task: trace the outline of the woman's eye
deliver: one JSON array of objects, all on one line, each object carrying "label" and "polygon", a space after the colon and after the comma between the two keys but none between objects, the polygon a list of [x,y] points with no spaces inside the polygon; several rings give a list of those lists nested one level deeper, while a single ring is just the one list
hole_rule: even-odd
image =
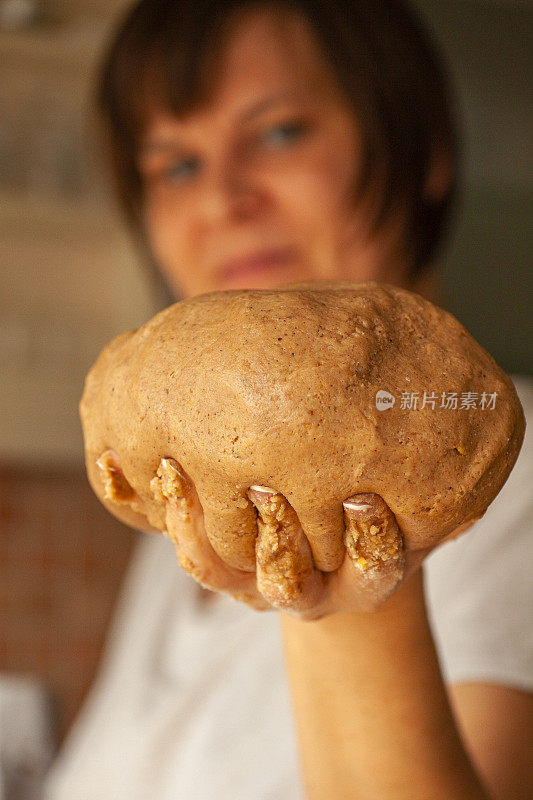
[{"label": "woman's eye", "polygon": [[293,121],[289,121],[270,126],[262,131],[260,135],[260,140],[268,146],[273,148],[282,147],[289,145],[303,136],[307,127],[303,122]]},{"label": "woman's eye", "polygon": [[[289,146],[304,135],[308,126],[302,121],[288,121],[266,127],[259,135],[260,142],[270,149],[279,149]],[[192,156],[176,159],[160,170],[159,178],[169,184],[181,183],[195,176],[201,168],[200,159]]]},{"label": "woman's eye", "polygon": [[192,176],[197,173],[200,167],[200,163],[199,160],[193,157],[184,158],[172,163],[164,169],[163,174],[164,180],[171,182],[180,182]]}]

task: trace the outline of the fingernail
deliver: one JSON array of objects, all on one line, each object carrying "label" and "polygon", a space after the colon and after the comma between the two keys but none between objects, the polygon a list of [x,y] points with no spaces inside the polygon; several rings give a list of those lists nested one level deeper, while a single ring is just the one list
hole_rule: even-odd
[{"label": "fingernail", "polygon": [[249,487],[248,494],[249,499],[256,505],[262,505],[273,496],[276,494],[276,491],[268,487],[257,485],[253,485]]},{"label": "fingernail", "polygon": [[352,501],[348,500],[343,502],[343,507],[348,511],[364,511],[371,510],[372,506],[366,503],[362,502]]}]

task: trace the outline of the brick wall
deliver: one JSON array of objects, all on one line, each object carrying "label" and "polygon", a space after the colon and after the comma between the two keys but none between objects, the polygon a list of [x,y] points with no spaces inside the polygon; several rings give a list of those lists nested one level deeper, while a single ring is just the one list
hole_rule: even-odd
[{"label": "brick wall", "polygon": [[64,737],[95,675],[107,627],[136,534],[117,521],[98,503],[81,470],[38,471],[0,468],[0,671],[33,675],[43,679],[50,688],[55,705],[58,743]]}]

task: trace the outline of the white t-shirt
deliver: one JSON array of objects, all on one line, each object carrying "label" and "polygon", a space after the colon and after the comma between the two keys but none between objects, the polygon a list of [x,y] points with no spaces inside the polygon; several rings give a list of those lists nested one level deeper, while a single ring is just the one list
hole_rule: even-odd
[{"label": "white t-shirt", "polygon": [[[304,800],[278,617],[276,612],[257,612],[220,594],[203,606],[196,583],[178,567],[171,541],[154,535],[142,535],[129,571],[98,678],[48,778],[46,800]],[[428,612],[445,681],[488,680],[533,690],[533,632],[530,622],[533,594],[531,577],[533,512],[533,433],[528,431],[519,459],[507,483],[484,516],[466,534],[439,547],[424,563]],[[514,377],[527,418],[533,419],[533,379]]]}]

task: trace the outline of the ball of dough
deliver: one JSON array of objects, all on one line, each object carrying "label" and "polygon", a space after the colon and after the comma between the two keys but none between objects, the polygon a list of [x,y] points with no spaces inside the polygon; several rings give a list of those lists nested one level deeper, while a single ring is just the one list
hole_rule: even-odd
[{"label": "ball of dough", "polygon": [[[162,530],[165,526],[165,494],[153,483],[163,459],[175,459],[193,482],[203,507],[207,534],[221,556],[233,565],[252,571],[255,555],[247,535],[256,524],[256,514],[246,494],[251,485],[269,486],[289,500],[310,540],[317,568],[331,571],[339,566],[342,546],[342,501],[356,493],[379,493],[396,517],[407,549],[421,549],[433,545],[463,523],[481,517],[506,480],[517,457],[525,429],[524,415],[512,382],[490,356],[452,315],[410,291],[377,282],[308,282],[271,289],[215,292],[190,298],[166,308],[138,330],[120,335],[103,350],[88,376],[80,408],[84,432],[88,475],[94,490],[112,512],[131,525]],[[118,455],[119,466],[109,459],[103,464],[102,453]],[[249,543],[239,551],[239,540]]]}]

